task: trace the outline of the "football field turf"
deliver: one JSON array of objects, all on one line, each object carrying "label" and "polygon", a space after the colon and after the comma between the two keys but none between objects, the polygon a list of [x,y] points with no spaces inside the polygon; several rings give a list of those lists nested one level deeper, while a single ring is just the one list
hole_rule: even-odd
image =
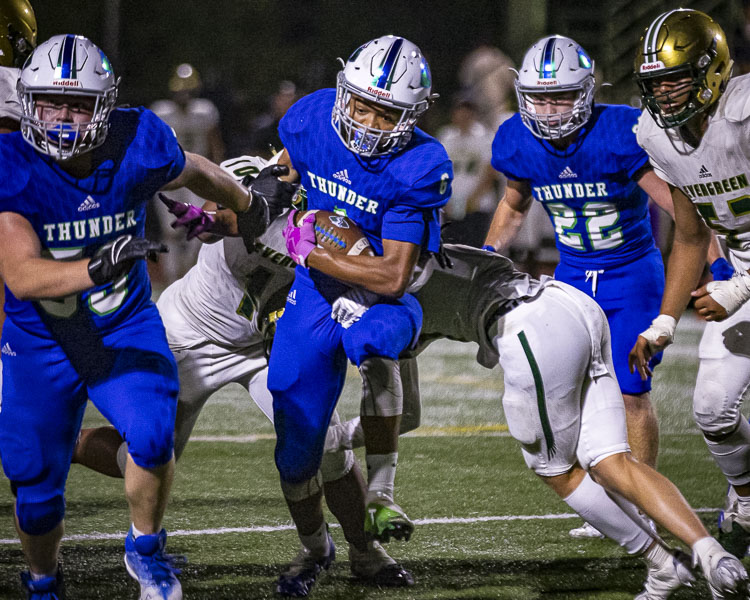
[{"label": "football field turf", "polygon": [[[641,588],[646,573],[643,562],[606,540],[573,540],[566,533],[581,522],[524,465],[517,443],[508,435],[501,406],[502,380],[499,368],[489,371],[476,364],[474,345],[443,341],[433,344],[419,359],[423,407],[421,428],[401,440],[396,499],[418,524],[410,542],[391,542],[386,549],[414,573],[417,586],[400,590],[365,587],[350,578],[346,545],[339,527],[333,525],[332,534],[338,548],[337,561],[315,586],[310,597],[319,600],[373,598],[432,599],[631,599]],[[299,544],[281,496],[273,460],[273,428],[237,385],[222,390],[209,401],[178,468],[164,527],[170,532],[167,551],[189,557],[180,577],[186,599],[273,599],[275,577],[296,552]],[[138,597],[137,584],[127,576],[123,563],[123,536],[129,524],[121,480],[106,478],[74,464],[68,481],[66,535],[62,552],[69,598],[133,599]],[[691,402],[701,325],[686,317],[655,378],[653,396],[661,424],[660,471],[672,478],[715,535],[717,509],[722,503],[726,486],[691,418]],[[0,598],[22,598],[17,576],[24,563],[12,523],[13,503],[6,479],[0,483]],[[358,412],[359,379],[356,371],[351,370],[339,410],[345,419]],[[681,590],[672,596],[675,600],[710,597],[702,580],[692,589]],[[88,410],[86,425],[104,423],[96,411]]]}]

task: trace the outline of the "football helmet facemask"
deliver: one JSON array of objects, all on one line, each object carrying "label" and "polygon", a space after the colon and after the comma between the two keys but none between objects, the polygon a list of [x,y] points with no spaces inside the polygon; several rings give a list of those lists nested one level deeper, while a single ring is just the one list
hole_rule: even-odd
[{"label": "football helmet facemask", "polygon": [[[634,71],[646,108],[659,126],[663,128],[679,127],[696,115],[705,111],[715,104],[724,91],[731,75],[733,62],[730,58],[726,37],[722,29],[711,17],[700,11],[689,9],[676,9],[662,14],[651,23],[640,40],[635,58]],[[675,81],[686,79],[685,85],[672,88],[668,94],[655,93],[656,82],[666,78]],[[675,107],[670,106],[670,99]]]},{"label": "football helmet facemask", "polygon": [[[73,35],[57,35],[39,45],[24,65],[18,83],[18,91],[22,106],[21,130],[26,141],[39,151],[60,160],[66,160],[91,150],[104,143],[109,127],[108,119],[117,97],[118,81],[106,56],[98,47],[85,37]],[[95,98],[91,121],[82,123],[73,123],[41,120],[37,100],[40,96],[60,95],[62,99],[73,101],[77,97]]]},{"label": "football helmet facemask", "polygon": [[28,56],[36,46],[37,34],[37,26],[34,12],[28,0],[0,0],[0,66],[7,67],[21,67]]},{"label": "football helmet facemask", "polygon": [[[332,125],[347,148],[364,157],[377,157],[397,152],[406,146],[411,137],[418,118],[425,112],[436,95],[431,95],[431,76],[428,64],[418,47],[404,38],[390,35],[375,39],[358,48],[350,57],[337,77],[337,92],[332,115]],[[356,121],[350,113],[352,95],[396,111],[398,115],[394,128],[390,130],[369,127]]]},{"label": "football helmet facemask", "polygon": [[[583,48],[573,40],[564,36],[552,35],[540,39],[526,52],[515,83],[515,87],[521,118],[526,127],[537,137],[549,140],[564,138],[582,127],[592,115],[595,83],[594,72],[594,62]],[[534,95],[559,93],[574,92],[575,96],[571,109],[562,113],[541,114],[535,110]]]}]

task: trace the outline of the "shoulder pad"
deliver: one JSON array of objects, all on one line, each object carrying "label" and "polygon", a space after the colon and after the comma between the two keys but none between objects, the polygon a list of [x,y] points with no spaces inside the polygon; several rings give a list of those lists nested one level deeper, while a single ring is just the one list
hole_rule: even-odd
[{"label": "shoulder pad", "polygon": [[523,123],[519,114],[515,114],[500,125],[492,142],[492,154],[491,163],[494,169],[514,179],[525,179],[517,165],[524,160],[521,151],[521,144],[517,143],[521,136],[530,134]]},{"label": "shoulder pad", "polygon": [[717,113],[723,116],[727,121],[734,122],[743,122],[750,118],[750,74],[746,74],[741,76],[731,78],[723,95],[719,102]]},{"label": "shoulder pad", "polygon": [[16,84],[18,79],[19,73],[18,69],[0,67],[0,117],[9,117],[16,120],[20,120],[21,112],[21,107],[16,90]]},{"label": "shoulder pad", "polygon": [[140,153],[141,164],[145,167],[152,169],[162,167],[172,162],[177,154],[181,151],[174,130],[153,112],[146,108],[141,107],[133,109],[119,109],[112,114],[128,111],[136,111],[138,115],[137,131],[132,144]]},{"label": "shoulder pad", "polygon": [[[444,147],[439,141],[419,129],[415,129],[412,139],[405,149],[394,156],[390,161],[387,168],[393,178],[403,184],[410,187],[424,187],[431,174],[442,168],[444,172],[446,162],[450,167],[450,160]],[[452,179],[452,168],[450,172]]]},{"label": "shoulder pad", "polygon": [[[0,135],[0,179],[3,183],[0,187],[0,200],[13,197],[20,193],[29,183],[30,173],[26,156],[26,146],[31,153],[35,151],[24,141],[20,132]],[[0,211],[4,210],[0,204]]]},{"label": "shoulder pad", "polygon": [[[311,120],[323,117],[330,120],[332,110],[335,97],[335,89],[328,89],[319,90],[305,96],[296,102],[290,107],[282,118],[279,124],[279,132],[282,136],[282,132],[293,134],[301,132]],[[320,114],[323,111],[324,115]]]},{"label": "shoulder pad", "polygon": [[625,105],[604,105],[602,114],[605,118],[600,121],[604,128],[604,135],[613,142],[610,146],[610,150],[614,155],[622,157],[643,156],[643,150],[638,144],[637,138],[638,124],[640,113],[639,109]]}]

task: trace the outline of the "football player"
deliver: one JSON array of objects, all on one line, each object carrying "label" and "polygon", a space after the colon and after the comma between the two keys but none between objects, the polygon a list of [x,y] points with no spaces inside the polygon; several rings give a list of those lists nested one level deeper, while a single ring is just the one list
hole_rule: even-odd
[{"label": "football player", "polygon": [[[179,460],[205,403],[214,392],[232,382],[241,384],[269,420],[273,420],[272,398],[267,388],[267,346],[275,317],[282,308],[294,275],[294,262],[287,256],[282,230],[286,222],[285,216],[274,220],[266,232],[256,239],[257,223],[231,211],[221,210],[212,202],[206,202],[201,209],[170,201],[170,212],[179,216],[176,229],[187,228],[189,237],[198,237],[203,241],[196,265],[182,278],[173,283],[160,295],[157,305],[165,327],[168,341],[177,363],[180,386],[175,425],[175,459]],[[351,450],[339,450],[324,454],[321,466],[324,492],[329,507],[340,522],[349,546],[350,569],[358,579],[381,586],[407,586],[413,583],[412,575],[389,556],[377,541],[366,539],[364,534],[365,498],[366,488],[357,462]],[[111,476],[122,476],[127,449],[116,430],[109,428],[83,429],[74,454],[74,461]],[[257,157],[241,157],[223,162],[222,167],[239,180],[255,176],[267,166],[267,161]],[[309,592],[304,571],[310,566],[304,548],[289,568],[297,574],[300,594]],[[338,415],[334,411],[333,422],[338,424]]]},{"label": "football player", "polygon": [[[605,311],[612,334],[613,360],[627,410],[629,443],[635,458],[655,468],[658,451],[658,421],[650,400],[651,381],[629,372],[627,355],[639,332],[657,315],[665,281],[661,253],[655,246],[648,209],[649,195],[666,213],[673,214],[669,190],[650,167],[646,153],[636,144],[635,127],[640,112],[632,107],[594,104],[594,62],[583,48],[570,38],[555,35],[542,38],[527,51],[515,83],[519,112],[500,126],[493,142],[492,165],[509,179],[506,192],[497,208],[485,242],[490,248],[507,249],[517,234],[533,201],[541,202],[553,224],[560,257],[554,276],[591,296]],[[573,536],[586,537],[600,534],[586,525],[570,531]],[[658,353],[652,359],[652,367],[661,360]]]},{"label": "football player", "polygon": [[[401,402],[397,358],[415,339],[421,323],[421,310],[413,296],[404,293],[421,252],[438,251],[439,239],[438,209],[448,201],[453,169],[441,143],[415,127],[432,100],[430,69],[420,49],[397,35],[374,39],[355,50],[338,75],[336,89],[322,89],[299,100],[280,121],[279,134],[285,148],[279,162],[290,166],[292,179],[306,187],[308,208],[336,211],[351,218],[367,235],[377,256],[347,256],[316,247],[312,214],[296,225],[293,212],[284,231],[288,252],[298,265],[285,310],[278,323],[269,362],[268,386],[273,396],[274,420],[277,437],[275,456],[284,494],[312,565],[327,566],[332,558],[332,548],[321,507],[321,479],[319,468],[329,422],[343,385],[347,359],[359,367],[369,398],[362,414],[369,482],[366,529],[371,537],[381,540],[409,537],[414,526],[393,498]],[[376,299],[361,320],[346,328],[331,318],[332,303],[354,284]],[[294,596],[298,581],[285,572],[278,581],[279,593]]]},{"label": "football player", "polygon": [[635,72],[646,108],[638,125],[638,141],[646,150],[657,173],[669,183],[675,211],[675,236],[669,263],[666,290],[659,315],[639,337],[631,353],[631,364],[644,378],[651,374],[647,362],[672,341],[675,327],[699,279],[711,229],[726,242],[733,271],[731,279],[711,282],[693,292],[697,313],[708,321],[699,348],[700,363],[693,399],[693,415],[711,453],[738,497],[721,526],[721,542],[737,556],[744,556],[750,540],[750,426],[740,412],[743,393],[750,382],[750,348],[747,342],[747,324],[750,319],[750,275],[750,212],[748,208],[750,157],[750,75],[731,78],[732,64],[724,32],[716,21],[698,10],[683,9],[666,12],[653,21],[641,39],[635,59]]},{"label": "football player", "polygon": [[[550,279],[540,282],[514,269],[511,261],[495,253],[469,247],[446,244],[443,249],[453,267],[441,266],[435,258],[428,262],[416,283],[415,296],[422,307],[424,316],[417,353],[434,339],[445,338],[478,344],[477,362],[489,368],[499,364],[503,370],[504,384],[503,408],[511,435],[520,442],[526,464],[577,513],[632,554],[641,555],[648,565],[647,580],[637,600],[666,599],[672,591],[693,581],[688,557],[668,549],[639,514],[639,509],[692,548],[693,564],[700,564],[714,598],[749,598],[747,573],[740,562],[711,537],[672,482],[631,456],[627,440],[625,408],[613,365],[608,324],[602,309],[587,295],[565,283]],[[332,438],[344,447],[356,446],[360,436],[351,422],[332,426]],[[419,399],[404,393],[404,410],[419,404]],[[416,390],[416,382],[403,382],[404,390]]]},{"label": "football player", "polygon": [[[31,6],[27,0],[0,0],[0,134],[18,130],[21,109],[16,90],[19,68],[36,45],[37,29],[35,15]],[[5,317],[2,307],[4,303],[4,285],[0,279],[0,329]]]},{"label": "football player", "polygon": [[125,490],[133,522],[124,542],[127,571],[141,584],[141,598],[181,599],[181,587],[165,549],[166,535],[161,523],[173,475],[173,426],[178,391],[177,370],[156,308],[150,300],[151,291],[144,258],[161,250],[161,246],[143,239],[146,201],[158,190],[186,186],[200,195],[210,195],[225,206],[255,214],[266,203],[206,159],[182,151],[171,129],[146,108],[114,109],[119,85],[106,55],[87,38],[73,35],[57,35],[37,47],[21,72],[18,87],[22,106],[21,131],[0,136],[0,263],[0,272],[8,290],[5,301],[6,319],[2,334],[3,395],[0,416],[0,457],[16,498],[15,521],[29,568],[21,577],[30,599],[58,598],[60,586],[57,557],[63,530],[65,481],[87,398],[91,399],[128,443]]}]

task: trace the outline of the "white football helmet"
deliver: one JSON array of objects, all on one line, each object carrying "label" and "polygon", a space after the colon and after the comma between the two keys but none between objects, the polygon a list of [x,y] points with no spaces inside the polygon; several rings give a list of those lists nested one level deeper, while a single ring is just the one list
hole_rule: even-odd
[{"label": "white football helmet", "polygon": [[[572,39],[556,35],[541,38],[526,53],[515,83],[520,115],[527,128],[537,137],[545,139],[557,139],[565,137],[582,127],[588,120],[592,113],[595,82],[594,73],[594,62],[583,48]],[[565,92],[578,92],[571,110],[555,114],[540,114],[536,112],[532,96],[535,94]]]},{"label": "white football helmet", "polygon": [[[91,150],[104,143],[109,127],[108,118],[116,100],[118,84],[109,61],[106,56],[98,47],[85,37],[67,34],[54,36],[38,46],[25,63],[18,82],[18,92],[22,105],[21,130],[26,141],[39,151],[60,160],[66,160]],[[60,95],[64,97],[92,97],[96,100],[91,121],[84,123],[63,123],[41,120],[36,105],[38,95]]]},{"label": "white football helmet", "polygon": [[[332,114],[332,125],[345,145],[352,151],[365,157],[376,157],[399,151],[410,141],[417,120],[427,109],[435,96],[431,95],[431,74],[426,60],[416,45],[401,37],[388,35],[373,40],[359,47],[350,57],[337,77],[337,95]],[[353,95],[401,112],[394,129],[390,131],[369,127],[359,123],[350,116],[349,103]]]}]

